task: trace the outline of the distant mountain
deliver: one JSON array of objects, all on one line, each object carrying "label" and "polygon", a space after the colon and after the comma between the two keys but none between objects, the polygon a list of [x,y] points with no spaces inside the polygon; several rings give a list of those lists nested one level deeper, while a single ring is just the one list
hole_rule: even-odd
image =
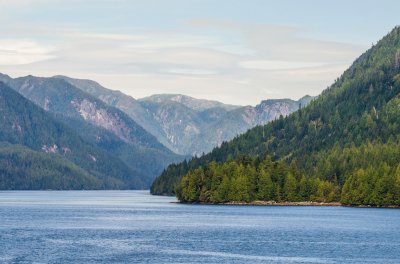
[{"label": "distant mountain", "polygon": [[151,102],[162,104],[168,102],[173,102],[181,104],[187,107],[196,111],[203,111],[208,109],[217,108],[221,108],[229,111],[241,107],[239,106],[231,105],[222,103],[217,101],[202,99],[196,99],[192,97],[184,95],[178,94],[157,94],[143,98],[138,100],[142,101]]},{"label": "distant mountain", "polygon": [[[308,105],[314,97],[310,96],[306,96],[297,101],[286,99],[272,99],[263,101],[254,107],[248,106],[237,108],[224,113],[215,108],[205,110],[207,119],[211,116],[216,116],[216,118],[210,122],[204,128],[192,141],[190,148],[193,149],[202,149],[204,154],[212,150],[216,146],[220,146],[224,141],[228,141],[254,127],[258,125],[263,125],[269,122],[277,119],[281,116],[285,117],[302,107]],[[198,155],[202,153],[194,153]]]},{"label": "distant mountain", "polygon": [[13,79],[3,74],[0,79],[7,83],[12,88],[48,112],[53,114],[62,122],[79,134],[83,139],[112,154],[121,160],[132,169],[135,175],[143,183],[142,187],[148,186],[155,175],[161,172],[168,164],[184,159],[175,154],[158,142],[156,138],[145,130],[122,111],[109,105],[60,78],[42,78],[30,76]]},{"label": "distant mountain", "polygon": [[143,108],[140,102],[136,100],[132,97],[122,93],[118,91],[115,91],[105,88],[96,82],[91,80],[80,79],[76,79],[64,76],[59,75],[54,78],[59,78],[66,81],[85,92],[90,94],[95,97],[101,100],[107,104],[115,107],[123,111],[139,125],[147,131],[156,137],[163,145],[172,150],[174,149],[173,146],[164,134],[158,123],[150,112]]},{"label": "distant mountain", "polygon": [[139,178],[135,172],[119,159],[82,139],[77,133],[67,126],[57,121],[54,116],[43,110],[0,81],[0,117],[1,121],[0,130],[0,189],[118,189],[145,188],[146,184]]},{"label": "distant mountain", "polygon": [[314,98],[310,96],[303,97],[301,102],[287,99],[267,100],[254,107],[250,106],[243,107],[228,105],[213,101],[201,100],[195,99],[187,96],[177,95],[153,95],[153,96],[139,100],[144,108],[151,113],[160,126],[162,130],[174,147],[174,151],[194,155],[200,155],[208,152],[225,141],[232,139],[236,136],[257,125],[266,123],[277,118],[281,115],[286,116],[298,109],[300,104],[306,105]]},{"label": "distant mountain", "polygon": [[177,164],[170,165],[154,182],[151,189],[152,194],[173,194],[177,189],[179,198],[183,201],[196,202],[207,202],[252,201],[259,199],[282,201],[315,201],[319,202],[336,201],[350,205],[400,206],[400,39],[400,27],[396,27],[374,46],[363,54],[327,89],[307,106],[284,118],[280,118],[262,126],[258,126],[213,150],[204,156]]},{"label": "distant mountain", "polygon": [[223,141],[227,141],[257,125],[266,123],[277,118],[281,115],[285,116],[297,110],[300,105],[305,106],[314,98],[308,95],[297,101],[287,99],[267,100],[254,107],[250,106],[237,106],[224,104],[216,101],[197,99],[188,96],[177,94],[159,94],[137,100],[118,91],[112,91],[91,80],[75,79],[63,76],[55,76],[65,80],[71,84],[109,104],[122,110],[146,130],[153,135],[165,146],[176,153],[184,155],[198,155],[209,152],[215,147],[220,145]]}]

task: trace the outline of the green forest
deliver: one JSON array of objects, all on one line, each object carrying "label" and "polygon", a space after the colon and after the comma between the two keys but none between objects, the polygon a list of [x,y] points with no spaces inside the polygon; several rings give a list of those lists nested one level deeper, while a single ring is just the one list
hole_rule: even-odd
[{"label": "green forest", "polygon": [[[306,201],[327,203],[332,202],[340,202],[345,205],[360,205],[387,206],[400,205],[400,165],[393,167],[384,162],[377,166],[368,165],[364,168],[357,169],[350,173],[342,186],[337,179],[331,180],[324,180],[316,176],[305,176],[293,162],[288,167],[283,161],[273,162],[271,156],[267,156],[264,160],[256,159],[249,157],[243,157],[239,159],[221,164],[213,162],[204,168],[195,169],[184,176],[176,187],[176,195],[179,200],[185,202],[224,203],[232,201],[248,202],[257,201],[293,202]],[[400,145],[396,145],[398,151]]]},{"label": "green forest", "polygon": [[[121,189],[142,188],[146,186],[136,177],[136,173],[123,162],[105,151],[85,141],[67,126],[56,120],[56,117],[43,110],[0,81],[0,108],[1,124],[0,128],[1,174],[0,189],[25,189],[30,185],[32,189],[58,189],[62,187],[68,189],[82,188]],[[67,185],[62,184],[58,186],[46,179],[51,170],[57,181],[62,174],[78,183],[66,179]],[[24,179],[28,182],[19,181],[20,178],[13,175],[22,175],[23,170],[21,168],[26,169],[26,176],[33,176]],[[56,146],[55,153],[44,153],[44,148]],[[16,146],[15,152],[11,146],[5,147],[7,143]],[[34,179],[39,182],[30,183]],[[35,176],[42,174],[43,178]],[[71,168],[70,171],[64,168]],[[81,168],[76,170],[73,168]]]},{"label": "green forest", "polygon": [[[296,184],[295,200],[299,199],[300,181],[302,176],[311,181],[336,187],[335,195],[327,195],[321,196],[315,193],[310,193],[310,200],[340,201],[345,204],[364,205],[399,205],[399,197],[398,186],[399,182],[398,169],[400,159],[399,146],[400,124],[400,28],[396,27],[386,36],[362,55],[327,89],[307,106],[287,117],[282,117],[264,126],[259,126],[214,149],[211,153],[177,164],[170,165],[154,182],[151,189],[152,194],[177,195],[183,201],[196,201],[187,196],[188,189],[186,187],[197,174],[204,175],[201,187],[194,193],[199,193],[199,201],[210,201],[202,198],[212,199],[215,186],[208,181],[216,181],[219,176],[209,173],[211,166],[223,168],[241,156],[248,156],[255,160],[270,155],[274,163],[297,167],[299,176],[275,175],[273,170],[267,172],[273,177],[280,178],[280,185],[273,188],[280,190],[280,199],[288,200],[284,190],[286,178],[294,176]],[[266,188],[257,184],[249,189],[248,200],[257,199],[258,188]],[[241,173],[247,178],[251,171],[262,172],[258,165],[246,166]],[[233,181],[235,177],[230,171],[226,176]],[[229,195],[224,195],[224,199],[232,200]],[[250,178],[246,181],[251,182]]]},{"label": "green forest", "polygon": [[102,182],[98,179],[68,160],[58,155],[52,155],[41,152],[35,151],[21,145],[14,145],[6,143],[0,143],[0,190],[38,190],[45,189],[60,190],[97,189],[102,188]]},{"label": "green forest", "polygon": [[337,184],[328,181],[324,181],[317,178],[305,177],[297,168],[293,163],[291,166],[286,166],[284,162],[273,162],[269,155],[264,160],[254,159],[250,157],[242,157],[234,161],[227,162],[220,165],[214,162],[204,168],[195,169],[183,177],[176,189],[176,193],[179,200],[189,202],[198,202],[221,203],[232,201],[240,201],[249,202],[257,200],[272,201],[280,202],[287,201],[307,201],[330,202],[336,201],[339,197]]}]

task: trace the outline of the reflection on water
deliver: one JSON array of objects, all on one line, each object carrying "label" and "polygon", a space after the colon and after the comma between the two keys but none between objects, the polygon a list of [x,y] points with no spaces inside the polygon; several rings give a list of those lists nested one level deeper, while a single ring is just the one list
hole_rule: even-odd
[{"label": "reflection on water", "polygon": [[0,193],[0,263],[258,263],[400,263],[400,209],[373,209],[330,207],[278,207],[183,205],[175,203],[175,198],[152,196],[145,191],[14,191]]}]

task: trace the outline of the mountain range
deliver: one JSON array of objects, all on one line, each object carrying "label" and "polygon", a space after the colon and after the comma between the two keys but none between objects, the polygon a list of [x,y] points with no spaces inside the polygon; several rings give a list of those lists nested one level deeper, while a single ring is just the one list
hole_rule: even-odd
[{"label": "mountain range", "polygon": [[[34,178],[41,179],[39,172],[43,175],[56,174],[54,182],[44,179],[24,185],[6,181],[1,188],[38,188],[65,189],[84,188],[122,188],[137,189],[148,188],[155,177],[161,173],[169,164],[178,162],[193,155],[199,155],[212,149],[252,127],[289,114],[312,100],[311,95],[295,101],[289,99],[275,100],[267,100],[254,107],[248,106],[244,107],[224,104],[216,101],[197,99],[182,95],[160,94],[137,100],[118,91],[108,90],[92,80],[75,79],[63,76],[45,77],[28,76],[13,78],[1,73],[0,78],[4,92],[4,101],[20,101],[20,104],[9,108],[2,107],[3,115],[14,119],[9,121],[14,132],[19,131],[24,139],[12,140],[7,131],[0,140],[2,142],[4,159],[10,159],[11,154],[20,157],[32,156],[36,161],[21,172],[30,175]],[[46,123],[57,123],[59,133],[69,132],[71,138],[76,138],[81,143],[62,144],[55,138],[49,138],[47,133],[57,136],[57,132],[47,131]],[[68,169],[81,176],[73,176],[74,181],[69,181],[57,187],[55,182],[60,182],[61,173],[57,170],[66,166],[73,169]],[[39,124],[30,119],[31,112],[40,113],[40,120],[52,120]],[[48,174],[34,164],[52,164]],[[71,151],[76,145],[85,145],[89,150]],[[80,185],[80,178],[94,180],[90,183]],[[4,171],[4,175],[11,175],[14,166],[8,165],[8,172]],[[14,110],[21,105],[26,105],[32,102],[27,109]],[[23,164],[22,159],[15,158],[16,163]],[[10,88],[23,97],[10,92]],[[7,99],[16,95],[18,99]],[[102,155],[104,159],[98,164]],[[10,129],[3,125],[2,129]],[[38,162],[45,159],[48,162]],[[30,131],[36,131],[33,135]]]},{"label": "mountain range", "polygon": [[87,142],[111,154],[123,162],[132,170],[134,174],[143,184],[132,188],[143,188],[149,184],[154,176],[162,171],[166,165],[172,162],[181,160],[183,158],[175,154],[158,142],[156,138],[146,131],[126,114],[117,108],[108,105],[96,98],[86,93],[67,82],[62,79],[56,78],[43,78],[31,76],[22,77],[13,79],[3,74],[0,79],[6,84],[53,116],[59,121],[63,123],[71,129]]},{"label": "mountain range", "polygon": [[75,79],[63,76],[54,76],[64,80],[108,104],[117,108],[124,112],[138,124],[155,137],[165,146],[179,155],[192,156],[200,155],[208,152],[225,141],[231,140],[236,136],[257,125],[266,123],[277,118],[281,115],[286,116],[295,111],[301,106],[307,105],[314,97],[306,96],[297,101],[286,99],[274,99],[263,101],[254,107],[229,105],[214,101],[194,98],[178,94],[159,94],[136,100],[130,96],[117,91],[110,90],[91,80]]}]

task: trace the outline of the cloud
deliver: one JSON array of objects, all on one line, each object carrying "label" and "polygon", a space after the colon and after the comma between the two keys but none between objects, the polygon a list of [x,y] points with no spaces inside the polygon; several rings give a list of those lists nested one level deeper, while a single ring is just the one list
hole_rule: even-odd
[{"label": "cloud", "polygon": [[324,63],[312,62],[290,61],[285,61],[263,60],[250,60],[248,61],[241,61],[239,64],[241,67],[249,69],[268,70],[279,70],[298,69],[324,66],[325,64]]},{"label": "cloud", "polygon": [[[0,63],[4,72],[16,76],[29,74],[45,76],[60,74],[81,78],[95,79],[107,87],[120,90],[137,98],[156,93],[184,93],[195,97],[214,99],[233,104],[255,104],[264,99],[285,97],[298,98],[306,94],[318,94],[338,77],[365,48],[360,46],[344,43],[325,41],[311,38],[310,33],[298,28],[282,25],[253,24],[201,19],[185,23],[181,28],[162,30],[113,31],[101,30],[94,31],[71,27],[47,26],[44,32],[40,25],[29,30],[23,27],[17,27],[3,31],[3,35],[16,37],[11,39],[0,39]],[[22,41],[18,36],[25,36]]]},{"label": "cloud", "polygon": [[40,61],[51,59],[56,57],[51,53],[55,50],[51,47],[42,45],[38,43],[31,40],[0,39],[0,65],[16,65],[29,64]]}]

